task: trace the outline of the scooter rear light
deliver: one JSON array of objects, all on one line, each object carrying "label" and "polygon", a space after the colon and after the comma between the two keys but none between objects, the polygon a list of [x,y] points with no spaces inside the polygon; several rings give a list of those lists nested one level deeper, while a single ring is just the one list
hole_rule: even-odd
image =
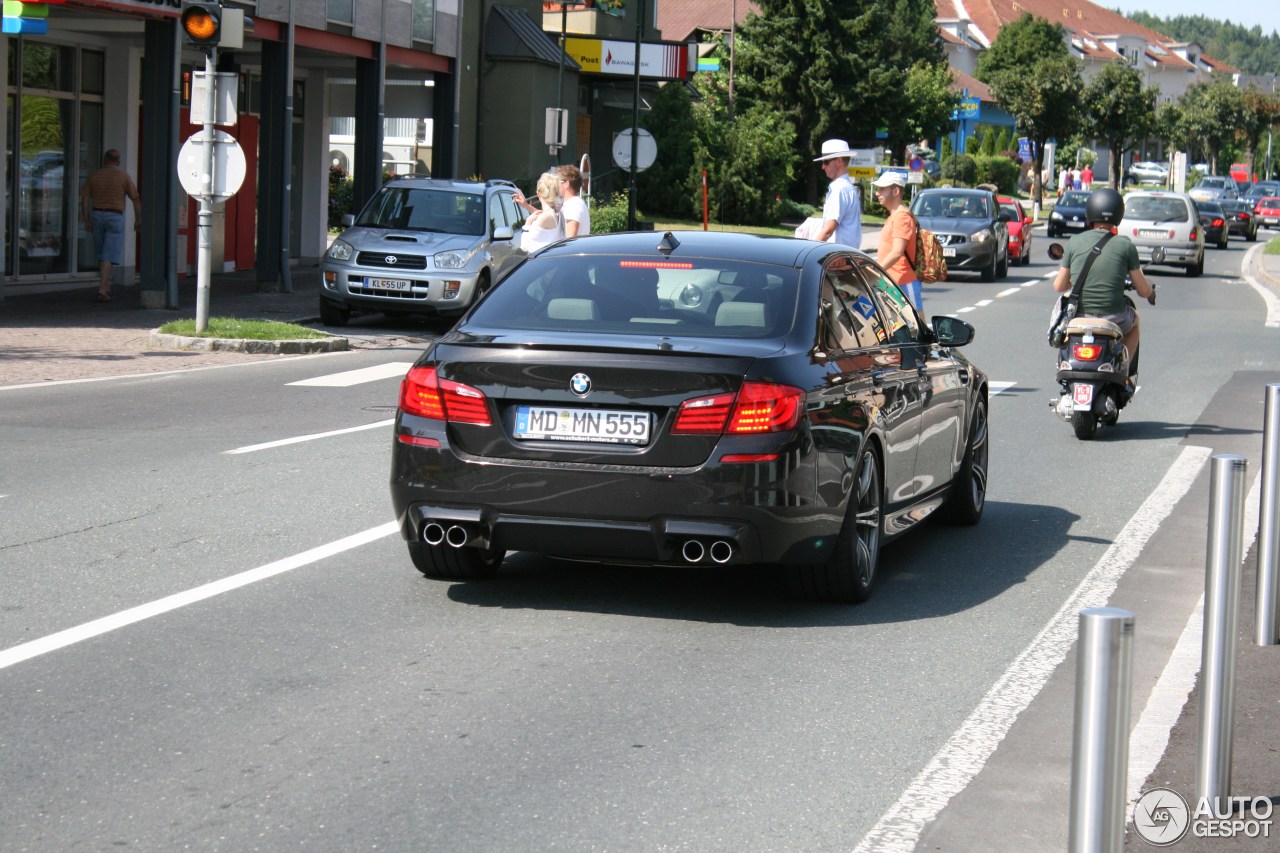
[{"label": "scooter rear light", "polygon": [[1100,345],[1092,344],[1078,344],[1073,346],[1073,356],[1076,360],[1087,361],[1092,361],[1096,360],[1101,356],[1102,348]]}]

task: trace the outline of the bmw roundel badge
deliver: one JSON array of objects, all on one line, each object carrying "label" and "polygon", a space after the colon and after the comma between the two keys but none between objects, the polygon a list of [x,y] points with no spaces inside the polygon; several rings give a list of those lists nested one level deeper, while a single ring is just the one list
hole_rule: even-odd
[{"label": "bmw roundel badge", "polygon": [[576,373],[571,377],[570,384],[571,389],[577,396],[586,396],[590,391],[592,386],[590,377],[584,373]]}]

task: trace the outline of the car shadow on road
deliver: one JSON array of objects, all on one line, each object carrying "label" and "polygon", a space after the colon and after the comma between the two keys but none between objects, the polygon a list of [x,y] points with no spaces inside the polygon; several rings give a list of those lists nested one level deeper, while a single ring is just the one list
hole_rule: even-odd
[{"label": "car shadow on road", "polygon": [[762,627],[817,627],[887,624],[955,614],[988,602],[1021,582],[1074,538],[1070,530],[1079,517],[1056,506],[989,502],[981,524],[971,528],[930,523],[882,551],[878,585],[869,601],[860,605],[829,604],[804,601],[789,593],[784,569],[776,567],[690,567],[606,565],[545,558],[529,554],[510,554],[495,580],[451,584],[447,594],[456,603],[487,607],[596,613]]},{"label": "car shadow on road", "polygon": [[1123,414],[1118,424],[1111,427],[1100,427],[1093,440],[1102,443],[1139,440],[1166,440],[1170,438],[1180,438],[1193,444],[1196,437],[1261,434],[1261,429],[1245,429],[1201,422],[1194,424],[1151,421],[1124,420]]}]

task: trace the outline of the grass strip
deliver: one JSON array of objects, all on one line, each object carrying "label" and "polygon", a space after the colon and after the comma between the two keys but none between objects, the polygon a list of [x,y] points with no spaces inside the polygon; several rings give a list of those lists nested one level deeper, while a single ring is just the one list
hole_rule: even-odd
[{"label": "grass strip", "polygon": [[327,338],[329,335],[311,328],[288,323],[260,319],[215,317],[208,320],[206,332],[196,332],[194,319],[182,319],[169,322],[161,326],[158,332],[180,336],[253,340],[294,340]]}]

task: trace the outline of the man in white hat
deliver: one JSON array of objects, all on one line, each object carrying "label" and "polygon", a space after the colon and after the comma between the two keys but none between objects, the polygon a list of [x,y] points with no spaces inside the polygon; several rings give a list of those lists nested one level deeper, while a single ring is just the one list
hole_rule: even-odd
[{"label": "man in white hat", "polygon": [[917,229],[917,222],[903,203],[906,183],[901,173],[896,171],[884,171],[872,183],[879,201],[890,214],[881,230],[877,252],[877,261],[903,293],[907,296],[918,312],[922,310],[922,297],[921,284],[915,272],[913,263]]},{"label": "man in white hat", "polygon": [[834,235],[834,241],[860,249],[862,235],[861,218],[861,204],[857,188],[848,176],[848,165],[853,153],[844,139],[828,139],[821,144],[821,157],[815,158],[815,162],[820,162],[822,170],[831,182],[822,211],[822,224],[814,240],[827,241]]}]

